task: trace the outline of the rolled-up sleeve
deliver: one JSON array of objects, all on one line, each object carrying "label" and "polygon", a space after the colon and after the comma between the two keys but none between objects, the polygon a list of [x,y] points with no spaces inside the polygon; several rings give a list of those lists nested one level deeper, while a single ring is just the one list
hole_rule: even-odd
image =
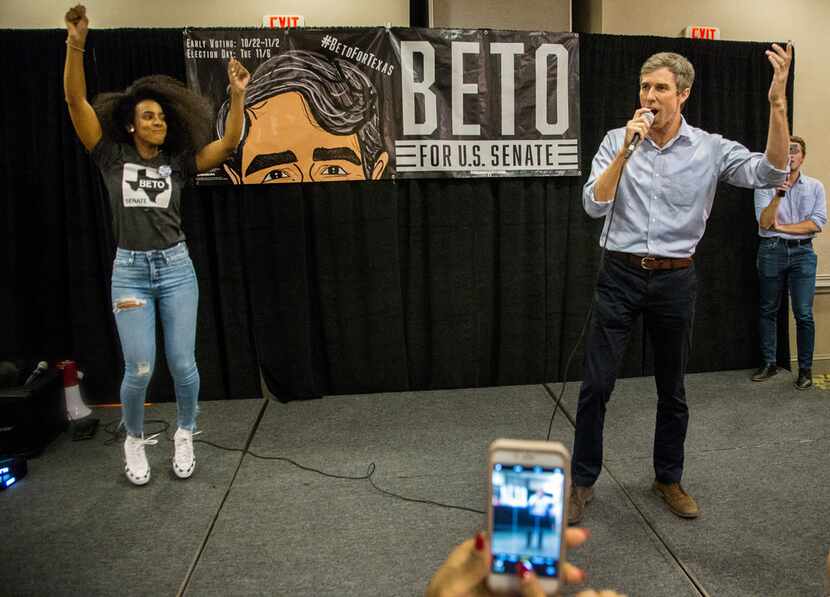
[{"label": "rolled-up sleeve", "polygon": [[721,164],[721,179],[735,186],[747,188],[772,188],[784,183],[789,171],[775,168],[768,159],[765,154],[757,152],[751,152],[741,144],[724,138],[720,138]]},{"label": "rolled-up sleeve", "polygon": [[822,231],[827,221],[827,212],[825,190],[823,184],[817,181],[815,193],[815,200],[812,212],[808,218],[818,227],[819,231]]},{"label": "rolled-up sleeve", "polygon": [[770,203],[772,199],[773,191],[772,189],[756,189],[754,192],[754,200],[756,221],[760,222],[761,213]]},{"label": "rolled-up sleeve", "polygon": [[604,202],[596,202],[594,192],[597,180],[609,166],[613,160],[617,150],[614,147],[614,142],[609,132],[607,133],[593,159],[590,175],[583,188],[583,206],[586,213],[593,218],[597,218],[605,216],[609,211],[612,201]]}]

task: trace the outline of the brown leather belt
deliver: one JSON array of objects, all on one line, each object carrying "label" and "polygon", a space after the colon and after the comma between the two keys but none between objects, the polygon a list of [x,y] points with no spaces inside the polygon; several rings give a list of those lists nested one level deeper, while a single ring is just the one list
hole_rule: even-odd
[{"label": "brown leather belt", "polygon": [[647,270],[668,270],[688,268],[693,262],[692,257],[682,258],[674,258],[655,256],[642,256],[634,254],[607,250],[608,255],[615,259],[623,261],[635,267]]}]

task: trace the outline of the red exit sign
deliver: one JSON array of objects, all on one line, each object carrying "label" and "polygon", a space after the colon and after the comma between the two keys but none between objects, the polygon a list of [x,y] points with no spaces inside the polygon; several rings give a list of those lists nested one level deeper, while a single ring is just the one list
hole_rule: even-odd
[{"label": "red exit sign", "polygon": [[287,28],[304,27],[304,17],[299,15],[264,15],[262,23],[264,27],[273,28]]},{"label": "red exit sign", "polygon": [[718,27],[698,26],[690,25],[685,30],[685,37],[690,38],[697,39],[720,40],[720,31]]}]

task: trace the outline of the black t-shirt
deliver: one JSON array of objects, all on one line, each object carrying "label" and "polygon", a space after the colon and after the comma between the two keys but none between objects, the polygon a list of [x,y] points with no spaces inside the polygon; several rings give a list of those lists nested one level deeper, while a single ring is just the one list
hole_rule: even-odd
[{"label": "black t-shirt", "polygon": [[112,211],[114,234],[118,248],[141,251],[164,249],[186,239],[181,226],[181,190],[196,172],[195,157],[191,152],[172,156],[163,150],[152,160],[143,159],[132,144],[116,143],[103,139],[91,150],[91,157],[101,171],[109,194]]}]

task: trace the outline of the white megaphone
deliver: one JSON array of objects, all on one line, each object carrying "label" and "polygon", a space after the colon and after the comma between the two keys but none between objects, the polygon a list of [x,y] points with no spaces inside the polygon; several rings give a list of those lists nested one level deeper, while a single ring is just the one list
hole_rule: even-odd
[{"label": "white megaphone", "polygon": [[88,416],[93,411],[85,405],[81,396],[79,385],[79,380],[83,374],[77,370],[77,365],[74,361],[68,360],[58,362],[57,367],[63,371],[65,402],[67,416],[70,421],[75,421]]}]

